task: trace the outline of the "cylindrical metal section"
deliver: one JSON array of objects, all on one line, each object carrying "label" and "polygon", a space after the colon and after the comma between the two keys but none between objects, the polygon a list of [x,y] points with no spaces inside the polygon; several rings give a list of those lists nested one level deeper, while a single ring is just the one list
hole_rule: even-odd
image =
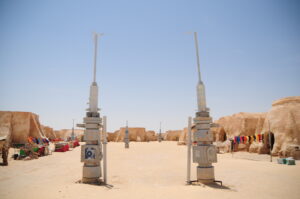
[{"label": "cylindrical metal section", "polygon": [[197,181],[204,183],[210,183],[214,182],[215,178],[214,177],[214,168],[213,166],[207,167],[203,167],[197,166]]}]

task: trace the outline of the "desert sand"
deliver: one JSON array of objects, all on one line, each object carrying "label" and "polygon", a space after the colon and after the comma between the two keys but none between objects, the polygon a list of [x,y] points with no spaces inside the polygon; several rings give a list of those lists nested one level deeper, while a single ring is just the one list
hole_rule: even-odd
[{"label": "desert sand", "polygon": [[[80,146],[71,151],[63,153],[57,153],[34,160],[27,161],[17,160],[19,161],[10,160],[7,167],[0,166],[0,199],[6,199],[61,198],[106,198],[110,199],[117,198],[125,198],[136,199],[147,198],[151,199],[160,198],[165,199],[222,198],[237,198],[241,199],[254,198],[281,198],[298,199],[300,195],[300,163],[298,160],[295,166],[281,165],[269,161],[269,156],[265,155],[252,154],[245,152],[238,152],[234,154],[218,154],[218,163],[215,164],[215,176],[217,180],[222,180],[224,187],[216,186],[199,185],[189,186],[185,185],[186,177],[186,146],[178,146],[176,142],[150,142],[146,143],[138,142],[131,142],[129,149],[124,150],[124,143],[114,143],[110,142],[108,145],[108,184],[113,187],[82,184],[76,182],[81,179],[82,165],[80,162]],[[196,165],[192,163],[192,178],[195,179]]]}]

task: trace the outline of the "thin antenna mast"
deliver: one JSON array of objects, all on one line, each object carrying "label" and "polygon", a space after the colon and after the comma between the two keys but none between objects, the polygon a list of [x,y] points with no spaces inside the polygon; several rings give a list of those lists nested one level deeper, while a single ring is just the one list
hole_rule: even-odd
[{"label": "thin antenna mast", "polygon": [[194,38],[196,51],[197,63],[198,70],[198,74],[199,82],[203,81],[201,79],[200,67],[199,54],[198,45],[197,32],[194,32]]},{"label": "thin antenna mast", "polygon": [[103,36],[103,33],[97,34],[99,33],[94,33],[94,47],[95,45],[94,52],[94,69],[93,78],[93,82],[96,82],[96,72],[97,58],[98,42],[98,36]]},{"label": "thin antenna mast", "polygon": [[161,121],[160,123],[160,133],[161,131]]}]

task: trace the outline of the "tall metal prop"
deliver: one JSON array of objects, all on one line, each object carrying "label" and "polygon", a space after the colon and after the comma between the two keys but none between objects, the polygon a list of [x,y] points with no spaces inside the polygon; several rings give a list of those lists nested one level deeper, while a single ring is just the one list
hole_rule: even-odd
[{"label": "tall metal prop", "polygon": [[73,121],[72,128],[71,139],[72,141],[75,140],[74,126],[74,120],[76,119],[72,119]]},{"label": "tall metal prop", "polygon": [[[197,170],[197,182],[206,183],[210,183],[215,182],[214,169],[213,163],[217,162],[217,152],[216,148],[213,144],[213,135],[209,128],[216,126],[212,123],[212,119],[209,114],[209,108],[206,107],[205,87],[201,78],[199,57],[198,46],[197,34],[198,33],[194,32],[194,36],[196,52],[197,62],[198,75],[197,92],[197,98],[198,110],[194,119],[194,127],[195,129],[193,133],[193,137],[194,145],[192,146],[193,160],[194,163],[198,163]],[[190,148],[192,144],[189,137],[188,144],[188,154],[190,153]],[[191,133],[191,125],[189,121],[189,136]],[[190,184],[191,182],[189,176],[187,178],[188,182],[186,183]],[[189,161],[190,155],[188,155],[188,162]],[[189,162],[188,163],[188,169],[190,168]]]},{"label": "tall metal prop", "polygon": [[160,127],[158,137],[158,141],[161,142],[162,140],[161,126],[161,121],[160,123]]},{"label": "tall metal prop", "polygon": [[[84,162],[83,168],[82,183],[97,183],[102,182],[101,177],[102,177],[101,166],[101,161],[103,156],[102,149],[100,130],[103,126],[102,127],[102,122],[99,111],[98,104],[98,87],[96,81],[96,72],[97,50],[98,36],[102,36],[103,34],[94,33],[94,43],[95,47],[94,56],[94,64],[93,81],[90,87],[89,106],[86,113],[86,117],[83,118],[83,124],[77,124],[77,126],[85,128],[84,133],[84,140],[86,144],[81,146],[81,162]],[[106,174],[103,175],[106,176]]]},{"label": "tall metal prop", "polygon": [[126,121],[125,138],[124,136],[124,138],[125,148],[129,148],[129,134],[128,125],[128,121]]}]

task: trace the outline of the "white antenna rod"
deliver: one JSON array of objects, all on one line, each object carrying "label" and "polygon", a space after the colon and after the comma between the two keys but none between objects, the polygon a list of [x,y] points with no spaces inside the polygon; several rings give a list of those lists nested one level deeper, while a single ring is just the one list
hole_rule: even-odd
[{"label": "white antenna rod", "polygon": [[200,67],[199,54],[198,45],[197,32],[194,32],[194,38],[195,42],[196,54],[197,60],[198,74],[199,82],[201,82],[201,78]]},{"label": "white antenna rod", "polygon": [[160,134],[161,132],[161,121],[160,123]]},{"label": "white antenna rod", "polygon": [[94,69],[93,78],[93,82],[96,82],[96,72],[97,58],[98,42],[98,36],[103,36],[103,33],[97,34],[99,33],[94,33],[94,43],[95,47],[94,52]]}]

